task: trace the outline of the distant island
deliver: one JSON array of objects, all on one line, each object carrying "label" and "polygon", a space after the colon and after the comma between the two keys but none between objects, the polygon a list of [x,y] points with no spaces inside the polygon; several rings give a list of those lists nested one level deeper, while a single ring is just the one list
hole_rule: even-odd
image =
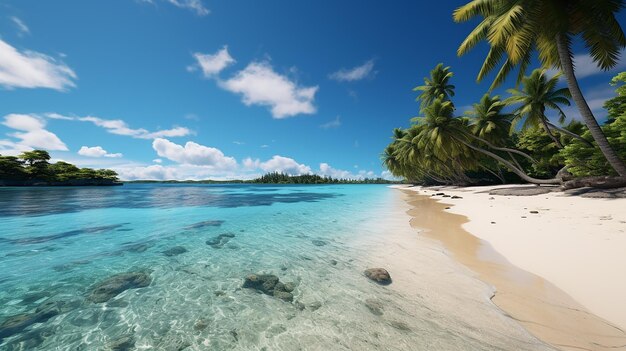
[{"label": "distant island", "polygon": [[61,161],[54,163],[49,163],[50,157],[49,152],[42,150],[25,151],[18,156],[4,156],[0,155],[0,186],[105,186],[122,185],[118,178],[118,174],[114,170],[102,169],[80,168],[72,164]]},{"label": "distant island", "polygon": [[327,176],[322,177],[314,174],[310,174],[294,176],[279,172],[272,172],[255,179],[249,180],[226,180],[222,181],[214,180],[169,180],[165,181],[151,180],[139,180],[129,182],[131,183],[166,183],[175,184],[179,183],[202,184],[240,184],[244,183],[263,184],[397,184],[397,181],[392,181],[381,178],[367,178],[358,180],[354,179],[340,179]]}]

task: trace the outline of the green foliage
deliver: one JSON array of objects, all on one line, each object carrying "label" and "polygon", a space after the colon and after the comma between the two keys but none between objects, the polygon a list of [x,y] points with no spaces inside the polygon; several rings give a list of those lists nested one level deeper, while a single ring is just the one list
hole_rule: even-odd
[{"label": "green foliage", "polygon": [[445,101],[449,101],[454,95],[454,85],[449,84],[449,80],[452,78],[453,74],[450,70],[450,67],[444,67],[443,63],[439,63],[430,73],[430,78],[426,77],[424,79],[424,85],[415,87],[412,91],[418,91],[420,92],[416,100],[421,102],[421,108],[423,109],[431,104],[435,99],[439,98]]},{"label": "green foliage", "polygon": [[608,111],[609,119],[615,119],[626,114],[626,72],[621,72],[612,79],[610,83],[613,86],[617,86],[616,91],[617,96],[606,101],[604,106]]},{"label": "green foliage", "polygon": [[45,150],[33,150],[21,154],[17,157],[11,156],[0,156],[0,180],[37,180],[55,182],[63,182],[73,180],[80,180],[84,179],[118,181],[117,173],[111,170],[105,169],[95,170],[88,168],[79,168],[72,164],[61,161],[51,164],[49,163],[50,155]]},{"label": "green foliage", "polygon": [[[594,62],[605,70],[615,66],[619,61],[620,50],[626,46],[626,40],[620,25],[615,16],[623,6],[623,1],[609,0],[569,1],[557,0],[513,1],[491,0],[473,0],[454,11],[453,17],[456,22],[466,22],[477,17],[482,18],[474,30],[470,33],[457,50],[458,55],[464,55],[482,41],[487,41],[490,46],[490,50],[478,75],[478,80],[482,80],[488,73],[501,65],[493,83],[492,88],[503,83],[510,72],[519,67],[518,82],[523,77],[531,62],[534,50],[538,51],[539,60],[545,68],[560,67],[560,59],[557,48],[557,36],[563,38],[569,45],[574,36],[580,36]],[[571,47],[566,48],[571,54]]]},{"label": "green foliage", "polygon": [[[559,105],[569,105],[567,89],[556,89],[557,77],[547,80],[543,70],[535,70],[530,77],[525,77],[523,90],[511,90],[512,97],[503,101],[499,97],[486,94],[463,116],[456,116],[452,102],[440,96],[421,110],[423,116],[412,118],[414,124],[406,129],[394,129],[392,141],[383,152],[383,164],[394,175],[415,183],[472,184],[499,181],[517,181],[521,178],[531,182],[554,184],[558,182],[554,177],[567,162],[562,145],[592,153],[600,151],[592,148],[589,143],[579,140],[581,134],[587,130],[579,121],[560,127],[549,122],[544,112],[547,107],[561,112]],[[515,119],[526,119],[526,127],[519,132],[511,127]],[[507,103],[521,105],[513,114],[506,112]],[[606,166],[597,171],[606,174]],[[593,163],[588,163],[592,167],[599,168]],[[618,122],[614,128],[620,128]]]},{"label": "green foliage", "polygon": [[557,111],[559,116],[559,123],[563,123],[566,117],[563,111],[559,105],[570,106],[570,102],[571,94],[567,88],[556,89],[560,75],[560,73],[548,79],[546,76],[546,71],[541,69],[535,69],[530,76],[522,78],[523,89],[510,89],[506,91],[512,95],[504,101],[508,105],[519,105],[514,112],[515,116],[510,127],[515,128],[520,121],[524,120],[522,129],[541,127],[548,130],[546,123],[548,119],[545,114],[547,109],[552,109]]},{"label": "green foliage", "polygon": [[[568,167],[569,172],[576,176],[587,176],[616,175],[616,173],[606,160],[599,148],[595,147],[591,148],[579,142],[574,142],[565,147],[561,153],[565,163]],[[604,125],[602,129],[612,147],[616,150],[618,155],[622,160],[626,160],[626,114],[622,114],[613,120]],[[582,136],[589,141],[593,140],[589,132],[585,131]]]},{"label": "green foliage", "polygon": [[330,177],[324,177],[314,174],[310,174],[295,176],[291,176],[287,174],[279,172],[271,172],[251,181],[251,183],[280,184],[387,184],[396,183],[381,178],[371,179],[366,178],[362,180],[341,179],[337,179]]},{"label": "green foliage", "polygon": [[0,179],[15,180],[21,180],[27,178],[27,173],[23,166],[24,162],[16,157],[12,156],[0,156]]}]

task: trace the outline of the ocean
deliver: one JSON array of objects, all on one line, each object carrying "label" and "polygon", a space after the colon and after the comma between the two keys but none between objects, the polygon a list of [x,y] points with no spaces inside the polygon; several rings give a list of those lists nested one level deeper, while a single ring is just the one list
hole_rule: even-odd
[{"label": "ocean", "polygon": [[[128,184],[118,187],[0,188],[0,350],[430,350],[443,349],[488,350],[506,349],[514,341],[524,339],[521,345],[535,345],[534,340],[518,329],[513,337],[497,329],[483,332],[437,300],[428,298],[428,285],[416,289],[416,296],[393,289],[396,282],[384,287],[364,277],[363,270],[380,264],[389,232],[411,241],[417,232],[410,228],[398,191],[383,185],[250,185]],[[252,274],[280,281],[283,295],[247,287],[244,281]],[[478,292],[486,291],[485,286],[472,281]],[[494,311],[489,302],[485,292],[485,308]],[[432,273],[437,275],[437,268],[422,267]],[[464,290],[451,296],[463,296]],[[459,303],[447,303],[453,309]]]}]

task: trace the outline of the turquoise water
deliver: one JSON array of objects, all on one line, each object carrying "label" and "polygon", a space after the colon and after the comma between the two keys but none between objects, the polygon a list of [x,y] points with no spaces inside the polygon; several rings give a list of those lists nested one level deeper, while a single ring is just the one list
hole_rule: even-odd
[{"label": "turquoise water", "polygon": [[[91,188],[0,188],[0,350],[361,350],[502,349],[481,341],[476,328],[468,323],[451,322],[450,312],[436,310],[440,304],[399,294],[389,286],[381,286],[367,280],[361,273],[370,263],[362,243],[384,239],[387,218],[398,212],[398,191],[379,185],[284,186],[127,184],[121,187]],[[95,302],[88,298],[96,285],[115,275],[128,272],[149,273],[150,285],[122,291],[105,302]],[[294,282],[293,301],[289,302],[242,287],[245,277],[252,273],[274,274],[283,282]],[[412,233],[405,216],[396,225]],[[183,253],[166,255],[168,249],[184,247]],[[508,338],[496,331],[505,346]]]}]

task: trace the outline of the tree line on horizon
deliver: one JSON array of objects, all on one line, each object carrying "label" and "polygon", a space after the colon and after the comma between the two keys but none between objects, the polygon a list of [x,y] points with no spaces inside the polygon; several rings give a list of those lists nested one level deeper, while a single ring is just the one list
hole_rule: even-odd
[{"label": "tree line on horizon", "polygon": [[62,161],[50,163],[50,156],[48,152],[43,150],[33,150],[24,152],[17,156],[4,156],[0,155],[0,180],[17,181],[17,182],[28,181],[63,182],[78,180],[101,180],[114,182],[118,182],[118,175],[115,171],[108,169],[102,169],[80,168],[72,164]]},{"label": "tree line on horizon", "polygon": [[[463,115],[458,115],[453,100],[457,88],[450,83],[454,73],[442,64],[437,65],[424,80],[424,85],[416,87],[420,115],[411,119],[412,125],[407,129],[395,128],[391,142],[384,151],[383,163],[392,174],[414,183],[467,185],[485,182],[523,181],[538,184],[592,184],[609,186],[626,186],[626,72],[618,74],[610,83],[616,87],[616,96],[606,101],[604,106],[608,111],[608,119],[601,127],[583,96],[574,73],[572,43],[575,37],[582,37],[593,61],[606,71],[617,64],[621,50],[626,46],[626,38],[614,15],[624,7],[624,1],[607,0],[564,2],[556,0],[534,1],[474,0],[454,11],[453,17],[456,22],[464,22],[477,17],[483,18],[457,50],[460,57],[482,41],[487,41],[490,49],[477,78],[478,83],[500,65],[489,91]],[[491,94],[492,90],[501,85],[514,69],[518,70],[515,87],[509,90],[506,98]],[[571,105],[573,100],[582,118],[565,124],[566,116],[563,108]],[[527,73],[535,51],[542,66]],[[552,109],[558,116],[558,122],[552,122],[545,113]],[[564,77],[568,87],[558,88],[559,77]],[[549,68],[556,68],[561,72],[548,77]]]},{"label": "tree line on horizon", "polygon": [[330,176],[321,176],[316,174],[292,175],[280,172],[270,172],[258,178],[254,179],[248,182],[254,183],[277,184],[391,184],[396,182],[380,178],[349,179],[344,179],[334,178]]}]

